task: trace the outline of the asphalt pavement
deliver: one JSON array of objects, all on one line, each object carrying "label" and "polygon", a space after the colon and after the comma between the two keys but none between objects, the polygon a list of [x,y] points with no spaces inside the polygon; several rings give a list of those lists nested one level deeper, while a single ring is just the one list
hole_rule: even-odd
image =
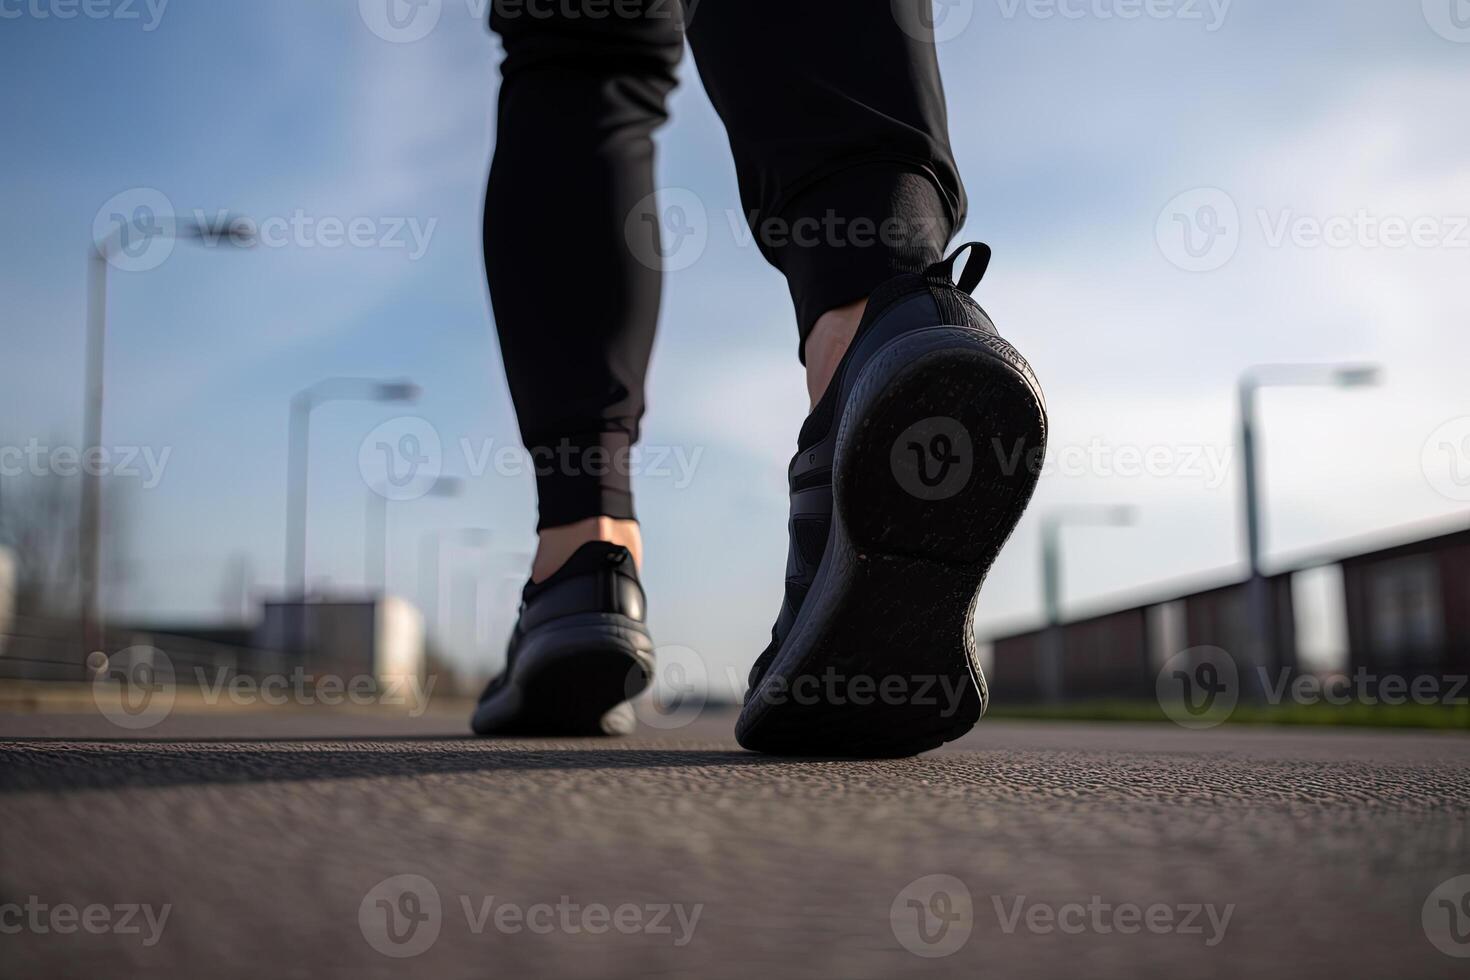
[{"label": "asphalt pavement", "polygon": [[967,739],[917,759],[879,762],[768,759],[741,752],[731,737],[732,714],[711,712],[686,726],[613,741],[466,739],[458,714],[407,718],[328,711],[171,717],[137,738],[94,715],[0,714],[0,973],[9,976],[291,977],[932,976],[1003,977],[1452,977],[1470,970],[1470,872],[1470,736],[1297,729],[983,722]]}]

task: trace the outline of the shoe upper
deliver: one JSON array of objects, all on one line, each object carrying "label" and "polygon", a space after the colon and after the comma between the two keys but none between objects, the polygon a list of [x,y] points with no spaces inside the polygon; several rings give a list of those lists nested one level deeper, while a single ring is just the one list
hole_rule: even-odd
[{"label": "shoe upper", "polygon": [[[768,644],[751,669],[747,692],[753,692],[794,626],[804,600],[813,584],[825,550],[833,511],[833,468],[838,422],[859,374],[874,354],[903,333],[938,325],[968,326],[993,335],[998,333],[986,312],[968,295],[983,275],[991,252],[986,245],[964,246],[920,274],[902,274],[883,283],[872,293],[853,341],[838,366],[827,389],[804,422],[798,437],[798,449],[787,470],[790,493],[789,539],[784,598]],[[957,285],[952,277],[953,263],[966,248],[976,249]]]},{"label": "shoe upper", "polygon": [[595,541],[583,545],[551,576],[539,583],[528,581],[524,588],[517,621],[509,642],[505,668],[485,689],[481,701],[505,683],[513,671],[517,653],[528,635],[567,617],[589,614],[613,614],[627,619],[634,628],[642,628],[646,618],[646,600],[634,560],[627,548],[607,542]]}]

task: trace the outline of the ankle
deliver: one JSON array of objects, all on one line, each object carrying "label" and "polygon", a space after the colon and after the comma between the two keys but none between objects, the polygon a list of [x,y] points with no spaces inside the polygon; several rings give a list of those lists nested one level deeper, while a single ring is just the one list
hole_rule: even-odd
[{"label": "ankle", "polygon": [[603,541],[626,547],[641,571],[642,559],[642,543],[638,521],[598,516],[565,525],[544,529],[539,532],[537,549],[531,573],[532,582],[541,582],[555,573],[582,545],[595,541]]},{"label": "ankle", "polygon": [[829,385],[838,365],[848,349],[860,325],[867,302],[865,298],[854,303],[828,311],[819,317],[805,341],[804,350],[808,390],[812,408],[819,401]]}]

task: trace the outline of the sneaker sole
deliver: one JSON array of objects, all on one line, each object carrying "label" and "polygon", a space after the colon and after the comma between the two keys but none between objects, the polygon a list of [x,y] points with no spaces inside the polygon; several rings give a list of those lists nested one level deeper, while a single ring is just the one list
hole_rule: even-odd
[{"label": "sneaker sole", "polygon": [[859,376],[839,425],[834,460],[834,515],[820,568],[785,645],[748,700],[737,723],[736,737],[746,749],[780,755],[901,757],[929,750],[968,732],[983,714],[988,696],[973,637],[973,614],[981,583],[1032,496],[1046,442],[1046,411],[1039,385],[1024,359],[1004,340],[968,328],[941,326],[906,333],[875,354]]},{"label": "sneaker sole", "polygon": [[623,618],[605,613],[573,617],[537,633],[518,654],[514,673],[504,686],[476,706],[470,725],[478,735],[576,736],[629,734],[637,724],[629,702],[649,685],[655,668],[651,642],[643,631],[629,627]]}]

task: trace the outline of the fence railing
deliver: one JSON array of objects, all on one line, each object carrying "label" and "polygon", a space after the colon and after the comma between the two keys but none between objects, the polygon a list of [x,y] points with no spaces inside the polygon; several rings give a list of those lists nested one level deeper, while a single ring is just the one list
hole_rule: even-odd
[{"label": "fence railing", "polygon": [[[193,676],[200,668],[216,679],[242,675],[260,678],[308,668],[315,675],[351,676],[347,672],[364,673],[364,664],[329,663],[276,651],[227,644],[194,637],[136,629],[111,629],[105,633],[101,651],[111,659],[136,648],[152,648],[163,652],[176,674]],[[80,628],[76,621],[15,616],[0,634],[0,679],[23,680],[90,681],[95,678],[99,664],[91,663],[82,645]]]}]

